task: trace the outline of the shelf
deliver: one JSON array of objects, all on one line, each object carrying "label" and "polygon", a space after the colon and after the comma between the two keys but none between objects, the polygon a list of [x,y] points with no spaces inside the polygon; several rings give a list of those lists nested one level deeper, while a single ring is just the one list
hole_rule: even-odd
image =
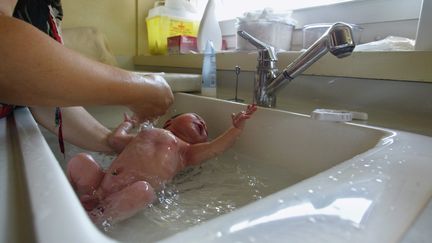
[{"label": "shelf", "polygon": [[[351,56],[341,59],[337,58],[328,53],[303,73],[311,75],[349,77],[375,79],[380,79],[423,82],[432,82],[432,52],[418,51],[405,51],[403,52],[354,52]],[[135,66],[154,67],[195,68],[200,70],[202,63],[202,54],[186,54],[188,55],[152,56],[147,55],[135,56],[134,61]],[[217,66],[218,70],[233,70],[237,64],[245,71],[255,71],[257,63],[257,53],[237,52],[217,53]],[[285,52],[279,54],[278,68],[282,69],[300,55],[300,52]]]}]

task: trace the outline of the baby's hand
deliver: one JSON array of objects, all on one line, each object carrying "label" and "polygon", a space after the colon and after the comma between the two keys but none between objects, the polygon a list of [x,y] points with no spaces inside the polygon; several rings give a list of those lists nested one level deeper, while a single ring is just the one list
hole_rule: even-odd
[{"label": "baby's hand", "polygon": [[124,122],[129,122],[132,126],[132,128],[134,128],[138,126],[139,124],[137,117],[135,115],[131,117],[132,116],[130,116],[126,113],[124,113]]},{"label": "baby's hand", "polygon": [[131,118],[128,114],[124,113],[124,120],[108,137],[108,143],[113,150],[117,153],[120,153],[133,138],[136,134],[129,134],[129,131],[133,128],[137,126],[138,122],[134,118],[134,117]]},{"label": "baby's hand", "polygon": [[245,124],[245,121],[250,118],[253,113],[257,110],[257,108],[255,104],[251,104],[253,105],[248,105],[246,110],[244,111],[242,111],[236,114],[234,112],[232,115],[232,120],[234,128],[243,129]]}]

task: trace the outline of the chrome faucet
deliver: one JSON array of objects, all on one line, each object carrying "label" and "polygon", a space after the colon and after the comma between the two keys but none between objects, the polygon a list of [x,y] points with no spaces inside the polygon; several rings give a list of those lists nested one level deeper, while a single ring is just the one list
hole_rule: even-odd
[{"label": "chrome faucet", "polygon": [[352,29],[350,25],[343,23],[335,23],[312,45],[281,72],[280,74],[276,65],[277,61],[277,56],[275,48],[257,39],[244,31],[237,31],[238,35],[245,39],[254,46],[258,48],[258,59],[257,71],[255,75],[254,100],[258,105],[266,107],[275,107],[276,103],[276,94],[280,89],[284,87],[292,80],[303,72],[314,63],[329,51],[338,58],[342,58],[350,55],[354,49],[355,45],[352,35]]}]

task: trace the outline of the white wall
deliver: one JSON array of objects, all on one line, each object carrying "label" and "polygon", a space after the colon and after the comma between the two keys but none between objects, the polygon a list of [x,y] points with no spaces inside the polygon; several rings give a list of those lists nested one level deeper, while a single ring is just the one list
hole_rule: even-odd
[{"label": "white wall", "polygon": [[332,5],[298,10],[293,12],[293,16],[298,22],[297,28],[298,26],[300,28],[307,24],[315,23],[344,21],[359,24],[366,24],[383,22],[418,19],[422,2],[422,0],[364,0],[362,1],[356,1]]},{"label": "white wall", "polygon": [[[400,36],[415,39],[422,0],[357,0],[357,1],[321,7],[302,9],[294,11],[293,16],[299,23],[293,37],[293,50],[299,50],[302,46],[302,34],[301,29],[304,24],[342,21],[350,23],[360,24],[364,29],[360,43],[364,43],[384,38],[390,35]],[[149,9],[153,6],[154,0],[95,0],[91,1],[81,0],[63,0],[65,14],[64,21],[64,27],[93,26],[98,28],[107,35],[114,53],[121,62],[132,62],[132,56],[148,54],[147,39],[147,33],[145,21]],[[190,0],[194,1],[204,1],[202,0]],[[430,39],[428,35],[426,39]]]},{"label": "white wall", "polygon": [[350,23],[357,24],[364,28],[361,36],[360,44],[382,39],[390,35],[404,37],[412,39],[416,39],[416,35],[422,0],[364,0],[319,7],[297,10],[293,12],[293,18],[298,21],[294,34],[292,46],[292,50],[299,50],[302,46],[302,35],[301,28],[305,25],[315,23],[331,23],[340,21]]}]

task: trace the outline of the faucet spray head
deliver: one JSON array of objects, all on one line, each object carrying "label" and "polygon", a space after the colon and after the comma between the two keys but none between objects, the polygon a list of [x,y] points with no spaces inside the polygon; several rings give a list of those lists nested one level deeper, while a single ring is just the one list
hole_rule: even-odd
[{"label": "faucet spray head", "polygon": [[341,58],[349,56],[355,48],[355,44],[352,32],[352,28],[348,24],[342,23],[336,23],[329,28],[327,32],[328,40],[328,44],[329,52],[336,56],[336,57]]},{"label": "faucet spray head", "polygon": [[269,82],[266,83],[266,94],[274,95],[279,90],[286,85],[293,79],[304,72],[308,68],[328,52],[330,52],[337,57],[341,58],[349,56],[355,48],[355,44],[352,35],[351,25],[343,23],[335,23],[312,45],[289,65],[275,78]]}]

